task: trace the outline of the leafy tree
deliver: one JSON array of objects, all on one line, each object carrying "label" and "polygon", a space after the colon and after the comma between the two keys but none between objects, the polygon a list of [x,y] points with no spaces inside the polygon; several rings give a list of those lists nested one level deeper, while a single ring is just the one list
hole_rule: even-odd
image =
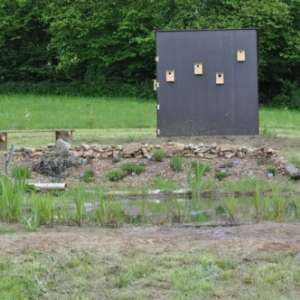
[{"label": "leafy tree", "polygon": [[43,10],[44,0],[2,0],[0,6],[0,49],[1,53],[0,60],[0,75],[3,80],[10,80],[19,81],[17,80],[34,81],[45,80],[51,74],[51,70],[48,66],[48,61],[51,60],[52,53],[47,48],[49,37],[45,32],[45,28],[43,23],[40,18],[41,12]]}]

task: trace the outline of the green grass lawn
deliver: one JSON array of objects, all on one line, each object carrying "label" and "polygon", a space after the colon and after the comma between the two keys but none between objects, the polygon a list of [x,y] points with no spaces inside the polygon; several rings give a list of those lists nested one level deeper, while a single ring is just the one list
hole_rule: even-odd
[{"label": "green grass lawn", "polygon": [[[152,129],[156,128],[156,103],[154,99],[145,100],[134,98],[109,98],[101,97],[97,98],[87,97],[63,96],[47,95],[43,96],[31,95],[0,95],[0,129],[4,130],[13,129],[19,130],[34,129],[120,129],[124,130],[129,129],[151,128]],[[261,131],[266,128],[277,132],[280,136],[287,135],[293,137],[299,133],[300,123],[300,111],[294,110],[269,108],[262,106],[259,110],[259,123]]]},{"label": "green grass lawn", "polygon": [[156,127],[156,109],[154,100],[146,100],[131,98],[99,98],[59,96],[11,95],[0,95],[0,104],[1,108],[0,115],[0,129],[18,129],[22,130],[35,129],[101,129],[152,128]]},{"label": "green grass lawn", "polygon": [[297,110],[279,109],[264,107],[260,107],[259,112],[259,124],[262,132],[265,128],[266,129],[274,133],[278,135],[276,136],[288,137],[292,138],[299,137],[300,131],[300,111]]}]

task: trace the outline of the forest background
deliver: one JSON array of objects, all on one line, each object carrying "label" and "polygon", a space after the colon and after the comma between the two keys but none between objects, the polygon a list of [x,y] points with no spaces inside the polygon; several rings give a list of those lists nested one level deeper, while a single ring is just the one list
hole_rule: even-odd
[{"label": "forest background", "polygon": [[15,93],[48,94],[62,94],[88,96],[126,96],[153,99],[155,95],[152,86],[152,81],[155,77],[155,30],[215,29],[232,28],[259,28],[259,79],[260,103],[294,109],[300,109],[300,0],[140,0],[4,0],[0,0],[0,93],[5,94]]}]

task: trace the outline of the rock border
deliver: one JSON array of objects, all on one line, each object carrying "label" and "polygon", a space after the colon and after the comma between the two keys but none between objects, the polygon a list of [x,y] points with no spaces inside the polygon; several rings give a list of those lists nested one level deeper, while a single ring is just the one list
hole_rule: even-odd
[{"label": "rock border", "polygon": [[244,146],[239,146],[228,144],[224,144],[218,145],[217,143],[207,144],[202,143],[196,144],[186,144],[174,142],[169,142],[159,145],[143,144],[138,142],[126,143],[119,145],[115,145],[101,146],[97,144],[90,145],[83,143],[77,146],[73,146],[59,139],[55,144],[48,144],[45,149],[39,148],[34,148],[22,147],[14,149],[14,160],[20,160],[31,159],[38,160],[43,157],[44,154],[49,153],[55,149],[64,149],[73,153],[75,157],[85,159],[88,163],[95,159],[111,159],[114,157],[124,158],[151,159],[152,155],[156,150],[161,149],[165,152],[167,157],[177,156],[188,157],[194,157],[200,159],[215,159],[219,157],[230,159],[262,158],[272,158],[275,166],[279,172],[286,172],[286,167],[289,163],[288,160],[281,156],[279,152],[269,147],[253,148],[248,148]]}]

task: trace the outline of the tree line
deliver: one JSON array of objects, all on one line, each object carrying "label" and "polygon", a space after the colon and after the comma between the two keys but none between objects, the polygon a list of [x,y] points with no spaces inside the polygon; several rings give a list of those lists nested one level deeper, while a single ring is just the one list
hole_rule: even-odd
[{"label": "tree line", "polygon": [[59,93],[91,95],[135,95],[141,97],[154,97],[151,81],[155,76],[155,30],[194,29],[259,28],[259,82],[261,103],[269,103],[294,108],[300,108],[300,0],[127,0],[0,0],[0,89],[1,93],[14,92]]}]

